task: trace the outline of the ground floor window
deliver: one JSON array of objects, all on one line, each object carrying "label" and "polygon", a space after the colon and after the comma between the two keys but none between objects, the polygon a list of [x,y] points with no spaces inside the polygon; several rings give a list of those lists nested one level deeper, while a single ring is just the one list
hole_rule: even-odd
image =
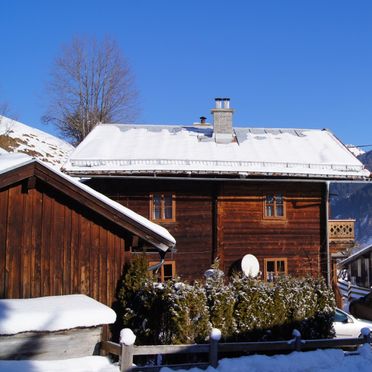
[{"label": "ground floor window", "polygon": [[[172,279],[176,276],[176,262],[174,261],[165,261],[163,265],[155,272],[153,274],[157,280],[159,282],[163,282]],[[157,264],[159,262],[152,261],[150,263],[149,261],[149,266],[152,266]]]},{"label": "ground floor window", "polygon": [[287,274],[287,259],[285,258],[267,258],[269,259],[264,259],[264,277],[267,282],[271,282],[275,281],[275,279],[279,277]]}]

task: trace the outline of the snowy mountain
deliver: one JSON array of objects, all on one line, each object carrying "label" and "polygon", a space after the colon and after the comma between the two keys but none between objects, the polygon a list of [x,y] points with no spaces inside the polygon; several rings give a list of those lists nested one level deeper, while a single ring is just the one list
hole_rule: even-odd
[{"label": "snowy mountain", "polygon": [[[351,218],[356,219],[355,228],[356,238],[357,242],[360,246],[364,246],[368,244],[372,244],[372,181],[371,184],[359,183],[361,184],[331,184],[331,204],[332,218],[346,219]],[[372,172],[372,151],[368,151],[358,156],[358,159]]]},{"label": "snowy mountain", "polygon": [[360,148],[356,146],[352,145],[348,144],[350,145],[345,145],[348,149],[349,151],[353,153],[353,155],[357,157],[365,153],[365,151]]},{"label": "snowy mountain", "polygon": [[4,150],[8,152],[22,152],[59,168],[63,165],[69,155],[74,149],[72,145],[54,136],[35,128],[26,125],[14,120],[8,118],[4,116],[0,116],[0,154],[4,152]]}]

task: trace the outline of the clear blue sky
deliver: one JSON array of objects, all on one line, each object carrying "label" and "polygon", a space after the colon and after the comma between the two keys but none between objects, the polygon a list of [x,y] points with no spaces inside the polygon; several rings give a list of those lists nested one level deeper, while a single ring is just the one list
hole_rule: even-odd
[{"label": "clear blue sky", "polygon": [[44,89],[53,60],[58,54],[62,44],[66,44],[76,35],[91,35],[99,38],[108,34],[119,43],[134,72],[140,96],[141,113],[138,123],[189,124],[205,114],[210,122],[210,110],[214,104],[213,99],[218,96],[231,97],[231,106],[235,109],[234,124],[241,126],[317,128],[330,128],[344,143],[372,144],[372,0],[347,1],[339,0],[155,0],[58,0],[0,0],[0,101],[8,101],[20,121],[53,133],[53,128],[41,124],[40,118],[44,113],[47,99]]}]

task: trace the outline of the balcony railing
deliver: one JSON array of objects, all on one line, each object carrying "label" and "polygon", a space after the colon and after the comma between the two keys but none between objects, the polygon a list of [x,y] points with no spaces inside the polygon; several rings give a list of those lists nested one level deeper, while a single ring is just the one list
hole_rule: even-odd
[{"label": "balcony railing", "polygon": [[349,220],[329,220],[329,239],[335,241],[347,241],[354,240],[355,238],[354,230],[355,220],[351,219],[347,219]]}]

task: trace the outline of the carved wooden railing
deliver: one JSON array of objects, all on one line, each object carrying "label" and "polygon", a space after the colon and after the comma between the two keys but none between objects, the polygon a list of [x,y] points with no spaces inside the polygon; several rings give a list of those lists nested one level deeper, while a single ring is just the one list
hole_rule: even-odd
[{"label": "carved wooden railing", "polygon": [[329,225],[328,229],[329,235],[329,239],[334,241],[338,241],[342,240],[347,241],[353,240],[355,239],[355,235],[354,230],[355,220],[351,219],[347,219],[349,220],[329,220]]}]

